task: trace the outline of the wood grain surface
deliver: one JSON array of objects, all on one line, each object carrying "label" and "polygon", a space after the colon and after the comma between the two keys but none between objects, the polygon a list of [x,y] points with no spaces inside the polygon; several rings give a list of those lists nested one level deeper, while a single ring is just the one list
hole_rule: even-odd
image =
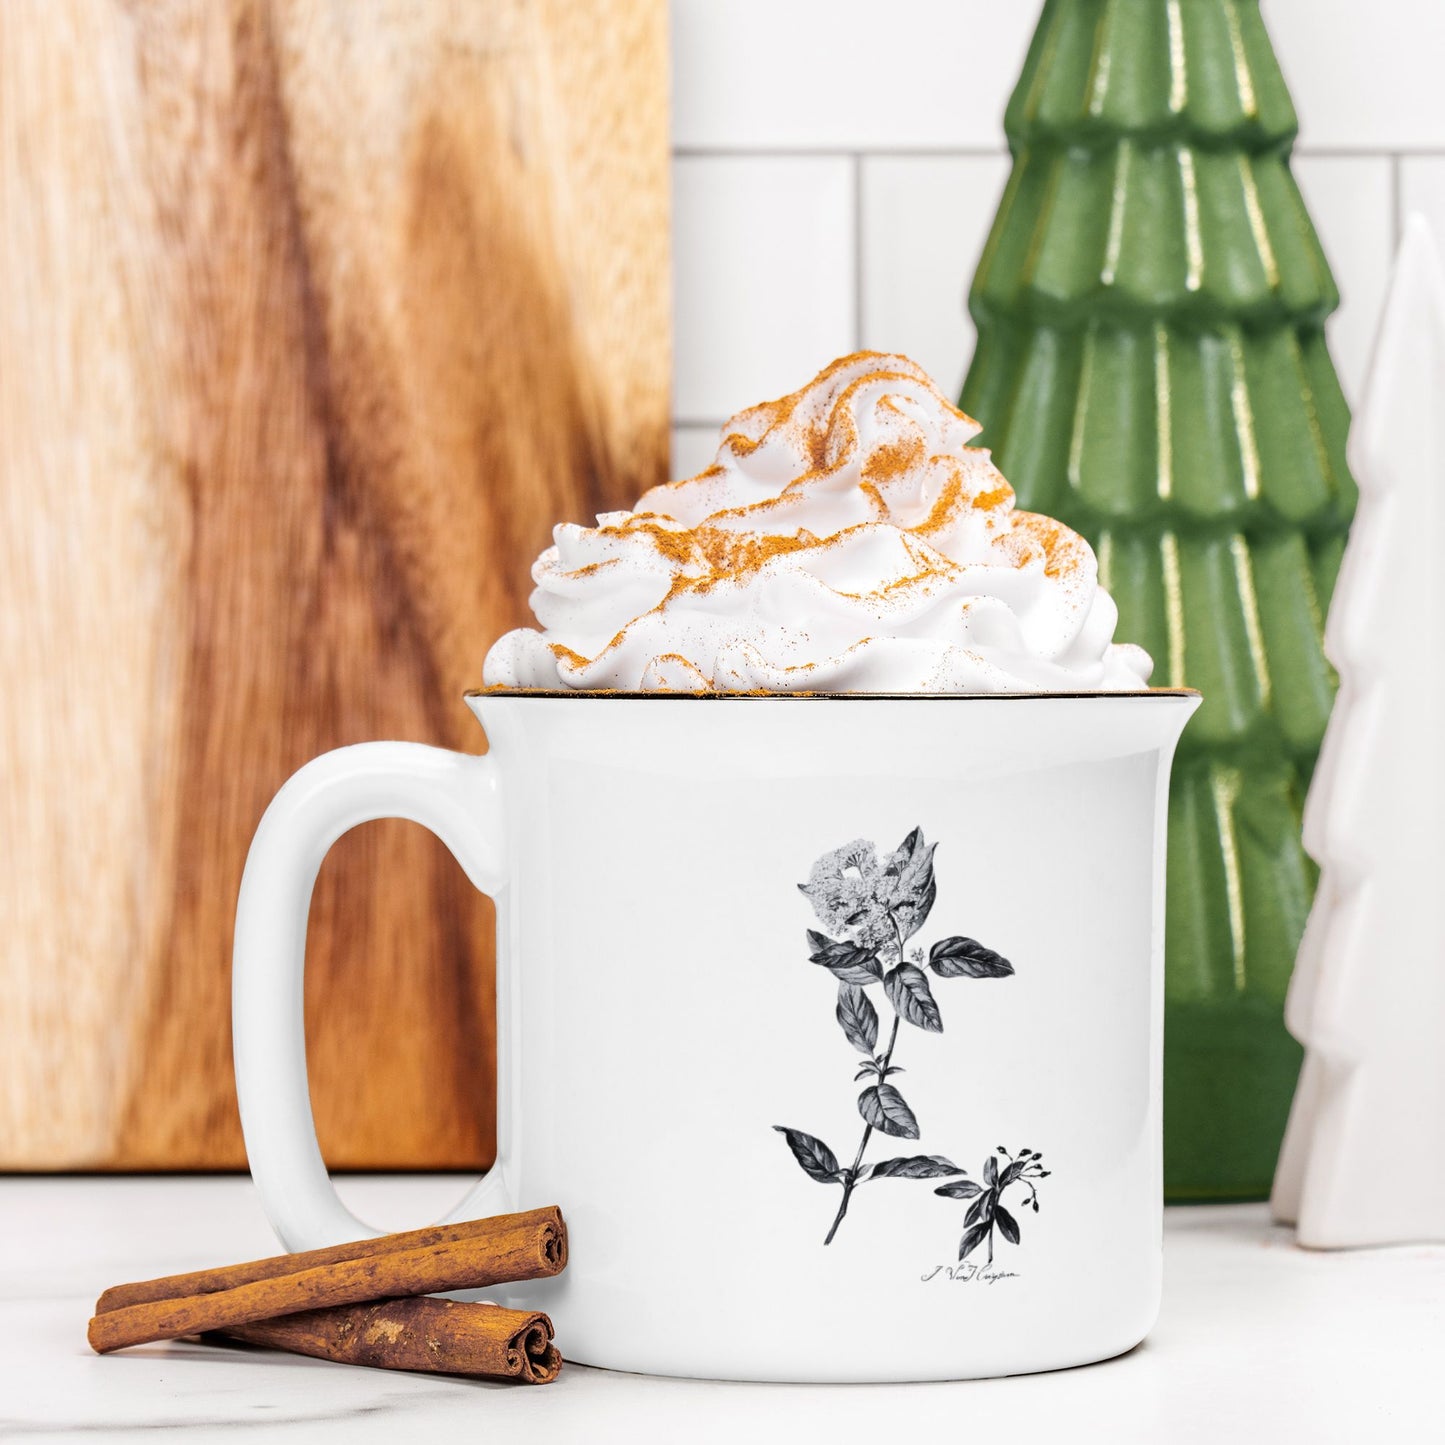
[{"label": "wood grain surface", "polygon": [[[468,0],[348,5],[336,0],[53,0],[0,6],[0,1168],[234,1167],[243,1164],[229,1047],[229,952],[237,886],[248,840],[270,795],[295,767],[322,749],[371,738],[417,739],[480,751],[485,742],[460,700],[495,635],[526,620],[530,564],[556,522],[627,504],[665,474],[669,375],[666,18],[663,0]],[[470,1167],[490,1160],[494,1140],[491,913],[438,843],[409,824],[378,822],[343,839],[323,870],[313,907],[306,993],[313,1097],[322,1149],[334,1167]]]}]

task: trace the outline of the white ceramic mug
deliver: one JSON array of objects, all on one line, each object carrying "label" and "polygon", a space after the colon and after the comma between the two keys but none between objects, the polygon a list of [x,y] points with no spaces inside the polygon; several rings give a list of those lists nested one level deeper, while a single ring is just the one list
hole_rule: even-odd
[{"label": "white ceramic mug", "polygon": [[307,764],[281,790],[258,828],[240,892],[235,953],[234,1044],[242,1119],[254,1180],[283,1243],[297,1250],[373,1233],[339,1203],[319,1154],[308,1099],[300,978],[309,896],[325,851],[346,829],[371,818],[406,817],[435,830],[498,909],[498,1162],[451,1218],[559,1203],[570,1226],[571,1262],[561,1278],[512,1288],[502,1302],[550,1311],[568,1359],[630,1371],[723,1378],[825,1381],[952,1379],[1041,1370],[1105,1358],[1136,1345],[1155,1320],[1160,1292],[1162,928],[1166,783],[1176,740],[1199,699],[1190,692],[1137,694],[859,697],[482,694],[468,698],[491,742],[485,757],[396,742],[346,747]]}]

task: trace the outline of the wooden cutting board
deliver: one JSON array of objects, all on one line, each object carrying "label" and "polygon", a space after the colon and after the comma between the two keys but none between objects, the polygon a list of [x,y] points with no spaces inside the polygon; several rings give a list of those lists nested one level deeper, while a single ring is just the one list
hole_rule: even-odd
[{"label": "wooden cutting board", "polygon": [[[246,844],[269,797],[295,767],[322,749],[371,738],[415,739],[481,751],[483,738],[461,701],[495,635],[526,620],[530,564],[557,522],[628,504],[666,470],[669,358],[666,14],[663,0],[434,0],[407,6],[316,0],[186,0],[151,5],[53,0],[0,12],[0,1054],[0,1168],[224,1168],[243,1164],[229,1049],[230,938]],[[491,1159],[494,1136],[491,912],[437,843],[409,824],[380,822],[344,838],[323,870],[312,914],[306,994],[313,1094],[322,1149],[334,1167],[474,1167]]]}]

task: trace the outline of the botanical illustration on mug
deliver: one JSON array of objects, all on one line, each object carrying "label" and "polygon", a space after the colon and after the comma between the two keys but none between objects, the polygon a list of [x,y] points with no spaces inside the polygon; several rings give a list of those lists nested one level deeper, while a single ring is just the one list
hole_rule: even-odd
[{"label": "botanical illustration on mug", "polygon": [[[841,1186],[841,1199],[823,1244],[832,1243],[857,1187],[882,1179],[946,1180],[933,1192],[948,1199],[972,1201],[964,1219],[958,1258],[962,1261],[982,1246],[992,1264],[996,1233],[1012,1245],[1020,1242],[1018,1221],[1002,1200],[1007,1190],[1026,1191],[1022,1205],[1038,1213],[1037,1181],[1048,1176],[1039,1151],[998,1149],[984,1162],[981,1184],[967,1177],[968,1171],[940,1154],[921,1154],[864,1162],[874,1132],[911,1141],[921,1137],[917,1116],[892,1079],[905,1070],[894,1061],[902,1021],[926,1032],[941,1033],[944,1025],[925,967],[937,978],[999,979],[1014,975],[1010,961],[967,936],[942,937],[927,950],[908,944],[924,925],[937,896],[933,859],[937,844],[926,844],[921,828],[914,827],[897,850],[880,859],[873,843],[860,838],[818,858],[806,883],[798,885],[828,933],[808,929],[811,962],[828,970],[838,982],[835,1017],[849,1043],[864,1057],[853,1079],[865,1084],[856,1101],[864,1127],[852,1164],[844,1169],[827,1143],[799,1129],[778,1125],[799,1165],[814,1181]],[[879,983],[892,1015],[885,1048],[879,1051],[880,1015],[867,990]]]}]

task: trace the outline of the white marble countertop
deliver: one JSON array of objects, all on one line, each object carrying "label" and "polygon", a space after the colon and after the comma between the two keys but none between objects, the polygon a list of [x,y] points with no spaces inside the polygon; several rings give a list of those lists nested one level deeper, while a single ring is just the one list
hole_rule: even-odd
[{"label": "white marble countertop", "polygon": [[[922,1442],[985,1439],[1020,1445],[1034,1440],[1189,1445],[1196,1441],[1359,1441],[1445,1438],[1445,1246],[1324,1255],[1299,1251],[1258,1205],[1168,1211],[1165,1297],[1161,1321],[1145,1345],[1112,1362],[1053,1374],[957,1384],[837,1387],[727,1384],[646,1378],[568,1365],[555,1385],[533,1388],[361,1369],[273,1353],[181,1344],[152,1345],[100,1359],[85,1344],[85,1326],[97,1293],[110,1284],[273,1253],[277,1249],[248,1180],[238,1177],[0,1179],[0,1440],[126,1439],[152,1428],[172,1439],[245,1440],[264,1429],[272,1441],[434,1440],[451,1431],[499,1441],[692,1445],[696,1442]],[[461,1190],[456,1178],[357,1177],[341,1183],[350,1204],[382,1227],[405,1228],[441,1211]],[[558,1344],[566,1354],[566,1321],[557,1320]]]}]

